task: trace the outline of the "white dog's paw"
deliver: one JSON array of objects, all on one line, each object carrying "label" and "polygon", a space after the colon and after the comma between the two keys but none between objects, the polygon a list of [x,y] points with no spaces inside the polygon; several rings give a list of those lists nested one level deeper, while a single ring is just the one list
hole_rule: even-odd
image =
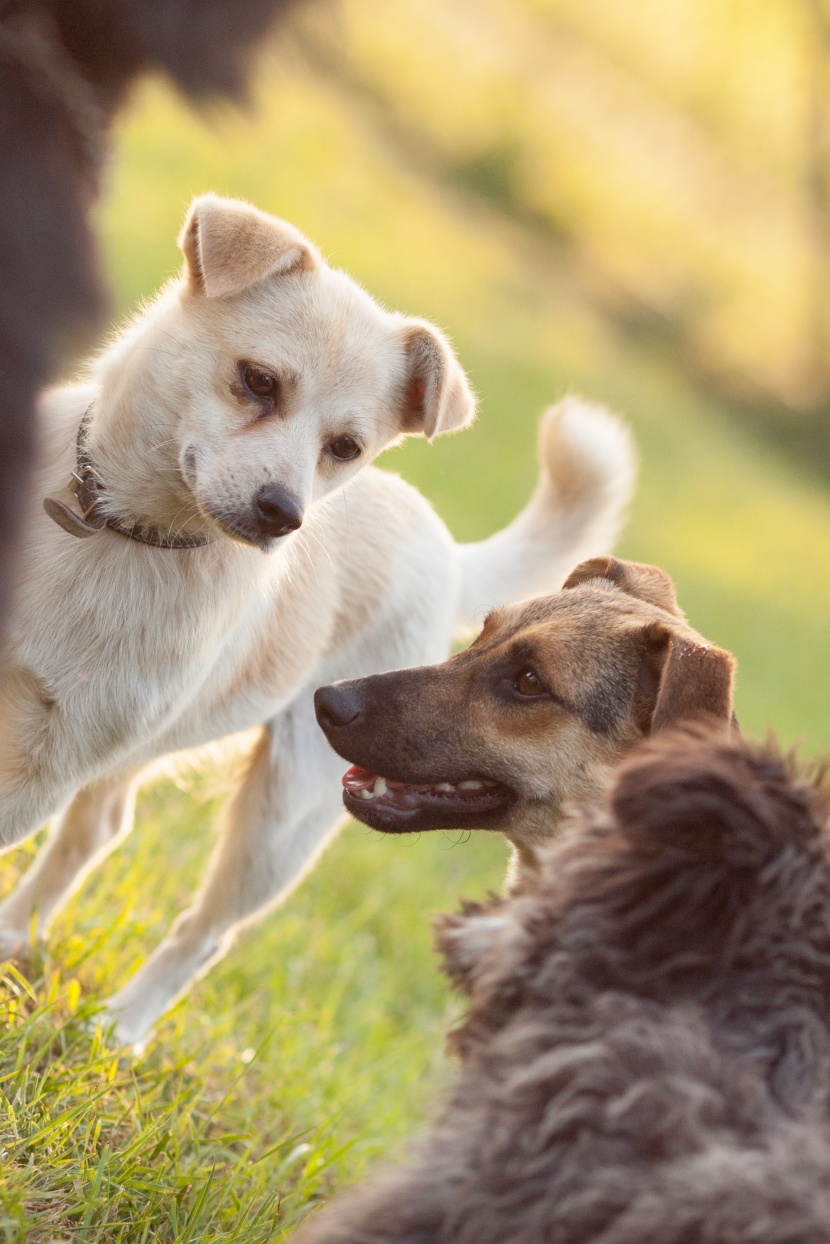
[{"label": "white dog's paw", "polygon": [[96,1016],[96,1020],[105,1034],[107,1041],[114,1046],[130,1049],[135,1054],[143,1053],[152,1031],[152,1023],[148,1021],[144,1008],[120,1004],[118,993],[105,1002],[102,1009]]},{"label": "white dog's paw", "polygon": [[29,944],[28,930],[22,930],[13,926],[0,922],[0,963],[19,957],[28,950]]}]

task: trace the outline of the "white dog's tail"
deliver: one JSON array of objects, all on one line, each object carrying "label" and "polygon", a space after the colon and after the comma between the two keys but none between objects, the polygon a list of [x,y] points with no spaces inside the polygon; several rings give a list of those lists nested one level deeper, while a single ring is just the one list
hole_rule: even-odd
[{"label": "white dog's tail", "polygon": [[589,557],[607,552],[618,534],[636,480],[636,456],[631,436],[625,425],[612,413],[572,395],[546,411],[539,429],[540,482],[526,507],[505,529],[478,543],[460,546],[461,590],[456,624],[461,629],[480,623],[488,610],[498,605],[556,591],[575,564]]}]

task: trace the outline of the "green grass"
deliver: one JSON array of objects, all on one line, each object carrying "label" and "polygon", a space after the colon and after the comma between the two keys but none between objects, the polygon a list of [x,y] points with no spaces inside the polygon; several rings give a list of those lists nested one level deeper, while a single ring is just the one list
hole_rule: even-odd
[{"label": "green grass", "polygon": [[[447,1074],[441,1038],[453,1005],[431,957],[428,914],[500,884],[505,848],[493,837],[386,840],[352,824],[289,903],[247,936],[159,1028],[158,1039],[139,1061],[115,1059],[95,1035],[94,1006],[145,956],[192,891],[209,850],[217,797],[202,779],[191,790],[162,784],[141,798],[138,831],[69,905],[50,939],[47,957],[6,978],[0,1052],[1,1103],[0,1238],[9,1241],[279,1240],[315,1200],[359,1176],[379,1154],[394,1152],[425,1117]],[[826,697],[830,603],[830,498],[699,396],[654,352],[624,348],[555,252],[464,191],[438,187],[371,129],[357,103],[293,69],[269,70],[256,117],[220,116],[212,132],[156,86],[143,91],[123,127],[102,223],[119,313],[150,293],[179,266],[174,238],[191,194],[209,188],[245,196],[300,223],[330,256],[391,305],[433,317],[449,330],[481,396],[481,420],[472,432],[432,446],[412,442],[384,460],[423,488],[460,538],[484,536],[514,514],[532,485],[534,425],[541,407],[571,387],[603,399],[629,415],[642,449],[642,483],[622,545],[625,554],[666,565],[694,624],[740,658],[739,712],[746,727],[762,732],[769,725],[817,750],[830,744]],[[0,883],[7,888],[35,849],[32,844],[0,861]]]},{"label": "green grass", "polygon": [[444,986],[431,966],[427,912],[448,906],[456,896],[499,884],[505,851],[495,838],[469,846],[446,834],[396,844],[351,825],[288,907],[249,935],[162,1027],[158,1042],[139,1061],[114,1057],[94,1034],[94,1001],[128,972],[157,937],[194,883],[209,843],[204,828],[217,804],[167,786],[150,791],[140,802],[141,827],[58,922],[47,958],[31,966],[31,983],[14,973],[7,977],[0,1054],[0,1088],[3,1092],[0,1240],[53,1241],[279,1240],[309,1203],[404,1137],[423,1112],[445,1072],[440,1048],[449,1012]]}]

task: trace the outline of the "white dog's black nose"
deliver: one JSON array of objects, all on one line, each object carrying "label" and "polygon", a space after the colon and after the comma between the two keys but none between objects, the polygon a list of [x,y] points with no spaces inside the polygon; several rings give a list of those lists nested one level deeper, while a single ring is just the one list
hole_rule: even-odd
[{"label": "white dog's black nose", "polygon": [[264,485],[255,496],[254,503],[254,513],[257,529],[260,534],[271,537],[282,537],[298,529],[303,522],[303,513],[296,501],[278,485]]},{"label": "white dog's black nose", "polygon": [[315,692],[314,699],[315,711],[318,723],[326,733],[351,724],[361,715],[361,704],[357,693],[347,685],[334,684],[320,688]]}]

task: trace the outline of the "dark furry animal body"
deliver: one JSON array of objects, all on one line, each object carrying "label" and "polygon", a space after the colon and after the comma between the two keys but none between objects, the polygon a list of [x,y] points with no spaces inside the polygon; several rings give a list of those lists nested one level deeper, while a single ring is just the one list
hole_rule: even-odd
[{"label": "dark furry animal body", "polygon": [[272,21],[290,8],[290,0],[0,0],[0,376],[0,435],[0,621],[7,605],[18,512],[33,451],[35,398],[73,335],[103,309],[102,288],[88,216],[98,188],[109,123],[135,77],[148,70],[164,71],[191,97],[240,92],[253,49]]},{"label": "dark furry animal body", "polygon": [[461,1059],[461,1074],[442,1116],[407,1164],[340,1198],[301,1228],[296,1244],[644,1244],[804,1244],[830,1240],[830,846],[827,790],[801,776],[776,750],[699,732],[654,737],[621,766],[603,812],[583,816],[573,833],[545,850],[542,872],[525,894],[443,919],[438,934],[448,973],[470,998],[467,1016],[451,1040]]}]

